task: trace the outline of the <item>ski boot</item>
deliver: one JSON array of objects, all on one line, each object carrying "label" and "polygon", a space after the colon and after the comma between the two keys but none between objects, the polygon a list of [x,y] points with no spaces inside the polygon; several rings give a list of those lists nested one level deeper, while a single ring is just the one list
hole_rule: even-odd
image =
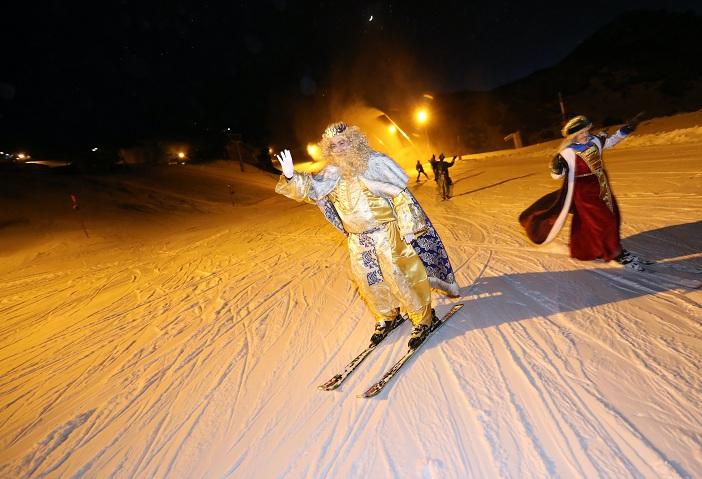
[{"label": "ski boot", "polygon": [[645,271],[644,267],[641,264],[636,256],[631,254],[627,251],[623,250],[621,254],[614,258],[614,262],[615,261],[620,264],[626,268],[639,272]]},{"label": "ski boot", "polygon": [[432,307],[431,313],[432,311],[432,319],[430,327],[430,331],[434,331],[438,326],[440,324],[440,320],[437,316],[434,309]]},{"label": "ski boot", "polygon": [[431,325],[423,324],[416,324],[411,333],[410,338],[408,342],[408,347],[411,349],[415,349],[421,345],[428,335],[431,329]]},{"label": "ski boot", "polygon": [[370,339],[371,344],[376,345],[380,343],[388,334],[394,327],[396,323],[401,319],[399,313],[393,321],[381,321],[377,322],[373,333]]},{"label": "ski boot", "polygon": [[429,325],[425,324],[421,324],[415,325],[412,331],[410,338],[408,342],[408,347],[411,349],[416,349],[425,340],[429,333],[434,331],[438,326],[440,324],[440,320],[437,316],[434,309],[432,307],[431,314],[431,322]]},{"label": "ski boot", "polygon": [[651,265],[655,263],[654,261],[643,258],[642,257],[623,248],[622,247],[622,251],[621,255],[627,257],[632,258],[632,259],[640,264],[645,265]]}]

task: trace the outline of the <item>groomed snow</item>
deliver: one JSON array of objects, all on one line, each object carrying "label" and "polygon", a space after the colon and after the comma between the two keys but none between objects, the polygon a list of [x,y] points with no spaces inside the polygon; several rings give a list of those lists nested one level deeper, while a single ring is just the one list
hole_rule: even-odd
[{"label": "groomed snow", "polygon": [[[48,171],[2,174],[0,223],[0,477],[193,478],[625,478],[702,477],[702,274],[702,126],[702,113],[647,121],[638,133],[605,155],[611,180],[622,211],[624,246],[658,262],[654,272],[636,273],[610,264],[570,260],[564,234],[545,249],[529,245],[515,218],[536,198],[560,186],[548,175],[547,162],[555,143],[481,155],[465,155],[452,170],[454,198],[440,202],[433,180],[410,184],[445,241],[464,295],[457,300],[435,297],[440,314],[457,301],[466,304],[376,399],[356,397],[403,353],[410,326],[402,325],[335,393],[316,390],[366,344],[374,323],[347,274],[345,242],[313,206],[298,204],[272,192],[277,177],[232,164],[163,167],[129,175],[76,177]],[[72,210],[70,193],[78,194],[80,209]]]}]

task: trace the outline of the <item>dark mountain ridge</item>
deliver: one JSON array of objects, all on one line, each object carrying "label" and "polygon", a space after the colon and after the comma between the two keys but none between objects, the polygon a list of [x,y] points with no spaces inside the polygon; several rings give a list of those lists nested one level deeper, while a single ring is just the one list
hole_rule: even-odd
[{"label": "dark mountain ridge", "polygon": [[644,109],[649,117],[699,110],[702,105],[702,16],[691,13],[675,13],[651,11],[638,11],[619,16],[583,42],[569,55],[553,67],[538,71],[526,77],[488,92],[457,92],[437,97],[436,103],[440,113],[453,127],[442,140],[449,143],[458,136],[465,151],[483,151],[510,147],[503,139],[509,133],[519,130],[526,145],[559,137],[562,120],[558,96],[560,92],[564,101],[567,119],[580,113],[590,117],[598,127],[621,123]]}]

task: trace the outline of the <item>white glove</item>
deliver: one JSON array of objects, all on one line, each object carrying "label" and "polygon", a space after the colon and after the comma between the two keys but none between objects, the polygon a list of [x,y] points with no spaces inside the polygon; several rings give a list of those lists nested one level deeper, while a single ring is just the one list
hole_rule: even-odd
[{"label": "white glove", "polygon": [[293,161],[291,155],[290,150],[284,149],[280,154],[276,154],[276,158],[277,158],[281,166],[283,174],[287,179],[291,179],[294,175]]},{"label": "white glove", "polygon": [[406,235],[405,235],[404,239],[407,244],[410,244],[415,238],[413,234],[408,234]]}]

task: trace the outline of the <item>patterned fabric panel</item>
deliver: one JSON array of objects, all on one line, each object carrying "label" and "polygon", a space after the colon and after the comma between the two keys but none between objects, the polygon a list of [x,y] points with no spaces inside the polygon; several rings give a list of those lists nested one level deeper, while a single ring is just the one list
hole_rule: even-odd
[{"label": "patterned fabric panel", "polygon": [[[428,217],[424,214],[427,227],[427,232],[412,241],[412,245],[424,264],[427,271],[427,276],[435,278],[450,284],[456,283],[452,267],[447,253],[439,236]],[[420,205],[412,195],[409,195],[417,209],[423,212]]]},{"label": "patterned fabric panel", "polygon": [[327,197],[324,197],[318,201],[317,205],[320,209],[329,223],[333,225],[336,229],[345,234],[346,234],[341,220],[335,208],[332,203]]},{"label": "patterned fabric panel", "polygon": [[366,275],[368,285],[371,286],[383,282],[383,276],[379,264],[375,250],[375,243],[371,234],[362,233],[358,235],[359,243],[363,248],[362,255],[362,260]]},{"label": "patterned fabric panel", "polygon": [[[423,215],[427,228],[426,232],[412,241],[412,245],[425,266],[428,277],[436,279],[448,284],[455,284],[455,276],[448,255],[440,238],[433,225],[413,195],[408,192],[408,196],[414,208]],[[373,243],[372,236],[363,234],[360,236],[363,246],[368,249],[369,255],[363,255],[369,286],[383,281]],[[318,201],[317,204],[327,220],[342,233],[346,234],[341,221],[331,201],[325,197]]]}]

